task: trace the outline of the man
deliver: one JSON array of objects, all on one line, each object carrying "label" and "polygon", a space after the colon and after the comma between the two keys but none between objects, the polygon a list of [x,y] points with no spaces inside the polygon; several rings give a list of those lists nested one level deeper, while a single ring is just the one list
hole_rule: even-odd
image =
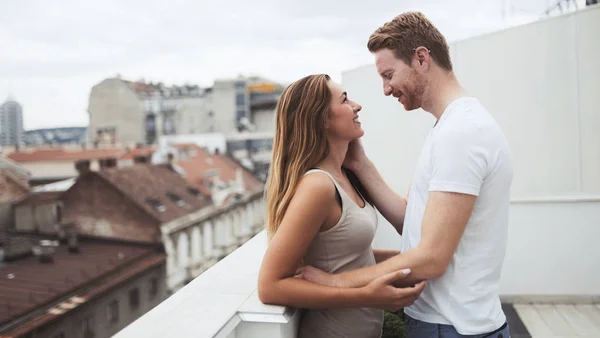
[{"label": "man", "polygon": [[302,277],[318,283],[342,287],[360,287],[389,272],[410,268],[409,284],[427,279],[427,283],[419,299],[404,310],[407,318],[407,337],[509,337],[509,332],[498,294],[501,269],[506,248],[510,189],[513,175],[512,162],[508,144],[497,123],[477,99],[468,96],[455,77],[446,40],[431,22],[421,13],[409,12],[398,16],[378,29],[369,39],[368,48],[375,56],[377,70],[382,78],[384,94],[393,96],[409,111],[421,108],[434,116],[436,121],[423,146],[407,199],[400,197],[388,187],[364,153],[359,142],[352,145],[344,165],[355,172],[372,196],[379,211],[402,234],[401,253],[372,267],[330,275],[310,266],[302,269]]}]

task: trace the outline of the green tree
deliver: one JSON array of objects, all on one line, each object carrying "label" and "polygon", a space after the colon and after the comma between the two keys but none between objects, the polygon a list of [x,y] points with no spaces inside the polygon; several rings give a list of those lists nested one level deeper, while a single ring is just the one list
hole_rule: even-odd
[{"label": "green tree", "polygon": [[404,314],[402,309],[395,313],[389,312],[384,312],[384,321],[382,333],[382,338],[405,338],[405,333]]}]

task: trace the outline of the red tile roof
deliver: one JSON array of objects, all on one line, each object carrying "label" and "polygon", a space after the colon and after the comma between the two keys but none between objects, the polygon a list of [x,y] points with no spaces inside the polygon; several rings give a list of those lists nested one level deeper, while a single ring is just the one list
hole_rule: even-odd
[{"label": "red tile roof", "polygon": [[[82,298],[83,303],[93,297],[96,290],[104,288],[113,281],[133,270],[140,272],[165,261],[165,254],[155,247],[90,240],[80,240],[79,245],[80,253],[76,254],[69,253],[66,246],[62,245],[56,248],[53,263],[40,263],[38,257],[32,256],[12,262],[5,262],[1,270],[0,281],[0,325],[5,324],[32,311],[49,306],[75,293]],[[91,282],[94,287],[89,288]],[[43,311],[42,316],[47,313]]]},{"label": "red tile roof", "polygon": [[255,175],[240,163],[236,161],[228,155],[219,155],[220,158],[226,163],[234,170],[238,168],[242,168],[242,175],[245,185],[246,189],[253,192],[261,191],[264,189],[263,184]]},{"label": "red tile roof", "polygon": [[10,170],[6,168],[0,168],[0,203],[13,202],[20,199],[30,191],[26,178],[19,177]]},{"label": "red tile roof", "polygon": [[[203,195],[195,196],[189,189],[191,185],[177,173],[165,165],[158,166],[149,164],[139,164],[124,168],[112,168],[90,173],[100,176],[153,217],[161,222],[167,222],[187,215],[202,208],[212,205],[210,199]],[[164,206],[164,210],[160,211],[150,203],[148,199],[154,199]],[[171,200],[169,196],[182,199],[185,203]]]},{"label": "red tile roof", "polygon": [[156,147],[152,146],[154,147],[137,148],[126,152],[120,155],[119,159],[122,160],[129,159],[133,159],[138,156],[149,156],[153,154],[156,150]]},{"label": "red tile roof", "polygon": [[184,169],[187,181],[199,189],[206,189],[203,179],[206,172],[210,170],[217,170],[219,174],[219,179],[225,182],[231,181],[235,181],[237,177],[236,171],[241,168],[245,189],[249,192],[254,192],[261,191],[263,187],[262,183],[253,174],[240,164],[236,162],[227,155],[222,155],[210,154],[196,145],[188,145],[180,144],[174,146],[181,150],[187,151],[191,150],[195,151],[195,155],[177,161],[177,165]]},{"label": "red tile roof", "polygon": [[11,170],[15,175],[24,177],[26,182],[29,175],[30,177],[30,172],[24,168],[14,161],[2,155],[0,155],[0,169],[4,169]]},{"label": "red tile roof", "polygon": [[12,160],[19,163],[30,162],[53,161],[66,161],[89,160],[99,159],[111,157],[118,157],[123,151],[119,148],[107,148],[105,149],[75,150],[55,149],[40,149],[32,151],[22,151],[11,153],[7,157]]}]

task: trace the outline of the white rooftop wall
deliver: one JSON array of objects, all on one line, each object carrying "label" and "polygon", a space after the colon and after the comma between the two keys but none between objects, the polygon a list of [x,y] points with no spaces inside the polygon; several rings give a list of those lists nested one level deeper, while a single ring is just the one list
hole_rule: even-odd
[{"label": "white rooftop wall", "polygon": [[[600,235],[600,118],[600,5],[578,12],[451,44],[452,59],[459,81],[488,108],[504,130],[513,153],[515,174],[512,190],[512,203],[509,242],[501,288],[503,296],[578,296],[600,295],[600,245],[596,244]],[[343,85],[350,97],[362,105],[361,121],[366,132],[363,141],[368,154],[394,189],[404,195],[408,190],[420,149],[434,118],[423,110],[406,112],[395,99],[383,97],[381,81],[373,64],[343,73]],[[399,236],[383,221],[374,243],[376,247],[398,248]]]}]

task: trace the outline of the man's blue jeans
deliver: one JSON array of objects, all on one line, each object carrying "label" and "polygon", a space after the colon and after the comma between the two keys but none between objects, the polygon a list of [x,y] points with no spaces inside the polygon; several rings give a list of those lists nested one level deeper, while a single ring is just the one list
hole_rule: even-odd
[{"label": "man's blue jeans", "polygon": [[500,330],[493,333],[489,333],[478,335],[462,335],[457,332],[453,326],[449,325],[437,324],[429,323],[417,320],[405,314],[406,338],[510,338],[508,323]]}]

